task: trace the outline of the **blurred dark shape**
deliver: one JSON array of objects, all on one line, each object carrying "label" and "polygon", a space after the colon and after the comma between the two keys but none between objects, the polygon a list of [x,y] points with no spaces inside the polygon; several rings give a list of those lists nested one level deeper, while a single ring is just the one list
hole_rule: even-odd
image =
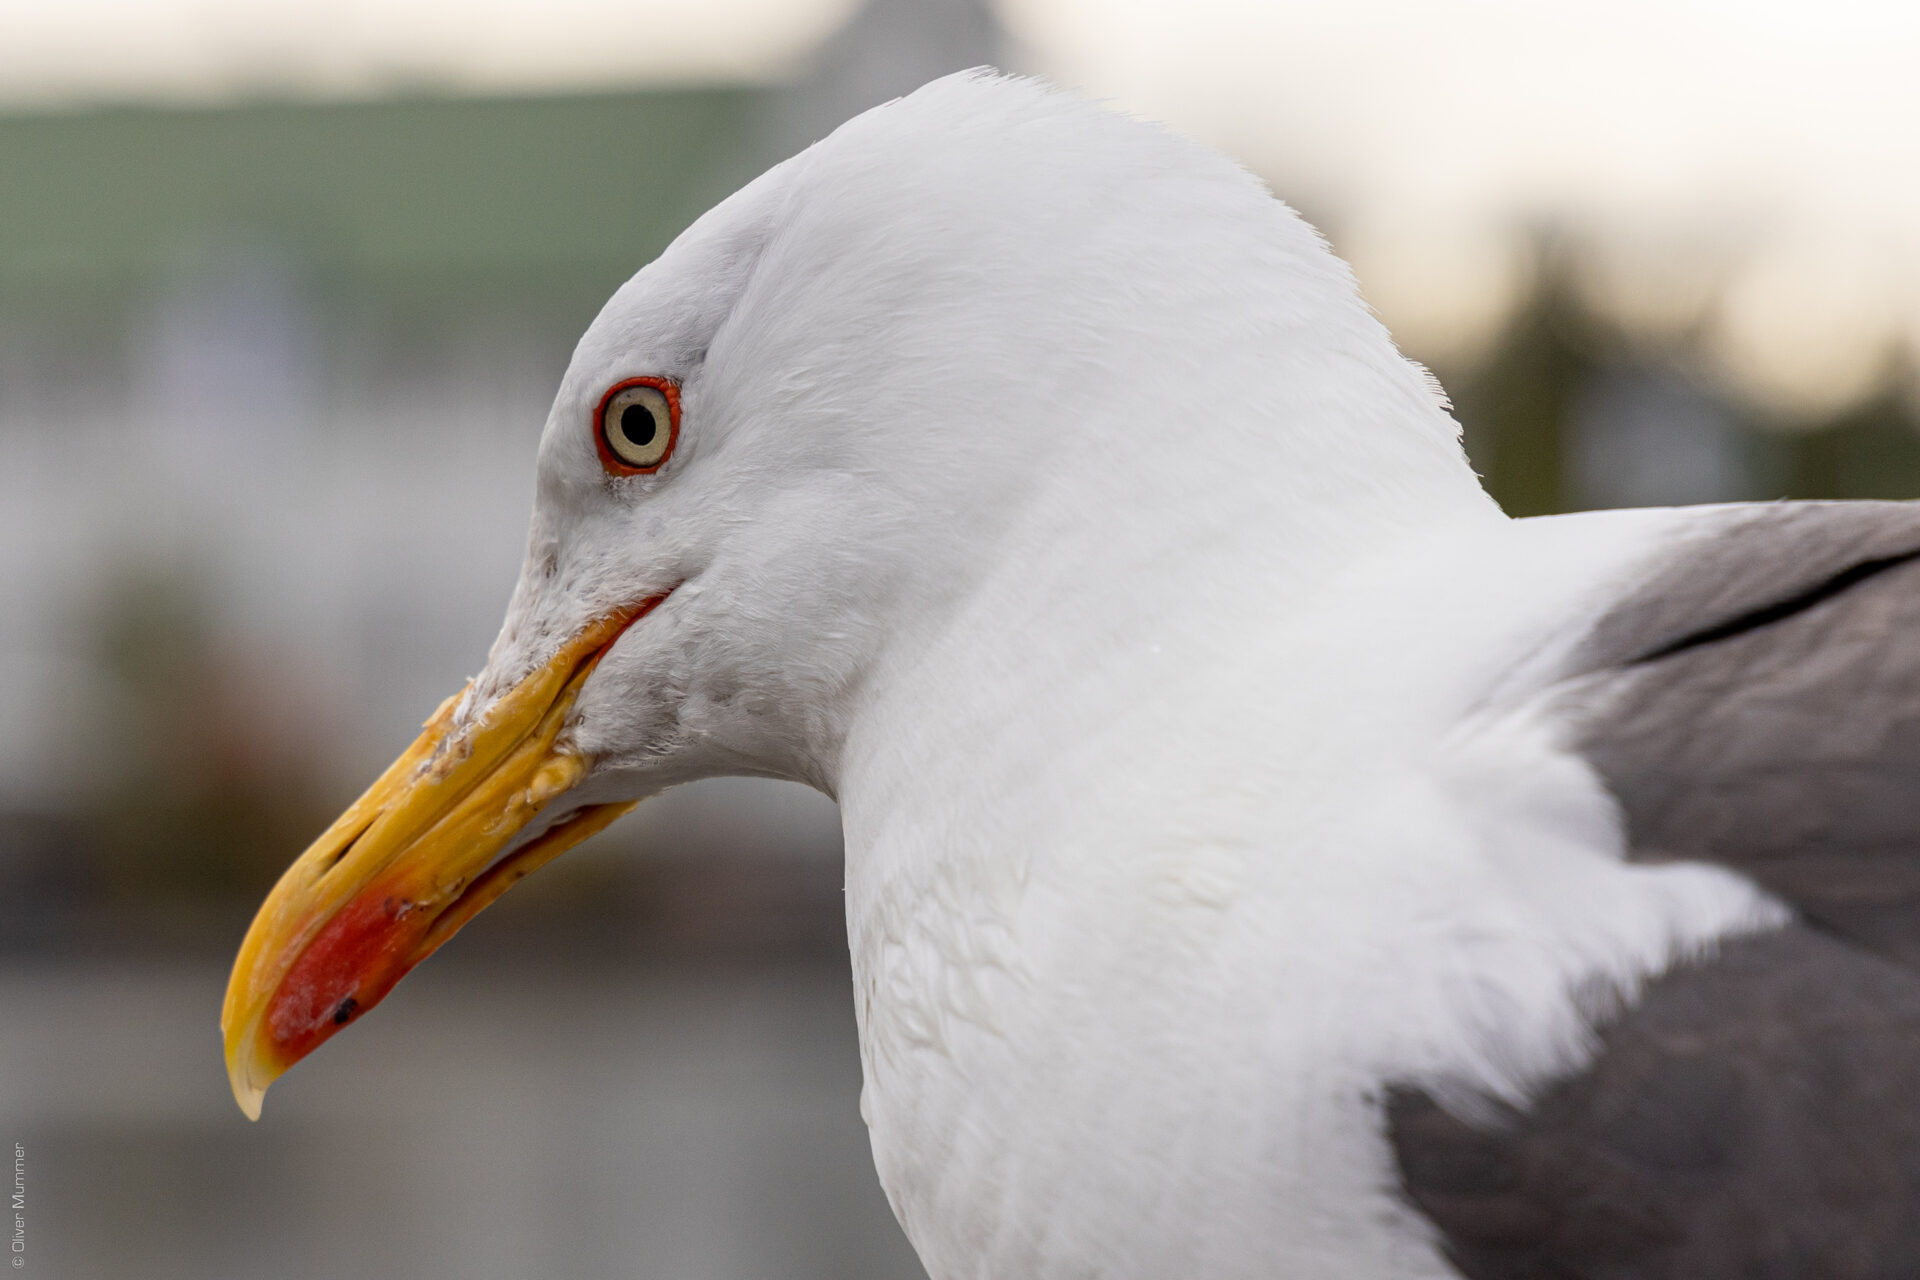
[{"label": "blurred dark shape", "polygon": [[1783,441],[1788,473],[1781,487],[1783,496],[1832,499],[1847,498],[1909,499],[1920,495],[1920,427],[1913,398],[1901,393],[1897,379],[1864,403]]},{"label": "blurred dark shape", "polygon": [[1573,509],[1671,505],[1699,501],[1702,494],[1728,498],[1754,496],[1748,433],[1729,410],[1692,376],[1673,368],[1645,362],[1627,361],[1594,370],[1569,407],[1563,483]]},{"label": "blurred dark shape", "polygon": [[1546,233],[1535,240],[1534,284],[1489,354],[1470,369],[1436,368],[1454,403],[1470,457],[1488,489],[1510,515],[1527,516],[1590,508],[1792,498],[1909,498],[1920,496],[1920,424],[1908,369],[1895,367],[1874,397],[1822,420],[1769,418],[1713,389],[1702,333],[1654,341],[1611,324],[1584,301],[1578,288],[1574,241]]},{"label": "blurred dark shape", "polygon": [[322,784],[320,745],[310,736],[327,722],[301,694],[301,664],[222,642],[205,585],[183,572],[146,564],[112,576],[94,609],[97,666],[116,693],[110,768],[96,804],[75,817],[82,836],[74,860],[97,859],[97,874],[86,877],[103,899],[104,926],[83,941],[96,945],[202,945],[209,934],[224,943],[230,912],[206,909],[259,893],[277,876],[287,850],[300,848],[330,819],[331,798]]},{"label": "blurred dark shape", "polygon": [[[133,570],[111,580],[95,623],[100,667],[118,689],[119,795],[108,803],[113,892],[137,892],[178,885],[205,893],[250,879],[236,862],[240,856],[227,828],[230,819],[270,822],[274,804],[261,802],[285,786],[288,768],[246,701],[244,665],[218,654],[202,589],[194,580],[160,570]],[[178,838],[189,831],[200,848],[197,857],[178,862],[156,855],[184,842]]]},{"label": "blurred dark shape", "polygon": [[1543,268],[1534,273],[1535,289],[1515,312],[1498,344],[1480,367],[1457,379],[1442,375],[1465,431],[1467,452],[1490,492],[1512,516],[1524,516],[1569,510],[1565,454],[1571,405],[1598,369],[1605,343],[1603,334],[1581,306],[1550,248],[1542,245]]},{"label": "blurred dark shape", "polygon": [[0,956],[39,957],[56,954],[76,937],[84,911],[102,899],[100,859],[90,843],[88,826],[78,815],[14,809],[0,813],[0,930]]}]

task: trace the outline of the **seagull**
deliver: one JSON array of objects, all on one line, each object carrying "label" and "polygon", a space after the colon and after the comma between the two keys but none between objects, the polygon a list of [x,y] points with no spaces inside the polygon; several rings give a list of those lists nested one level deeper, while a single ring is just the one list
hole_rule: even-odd
[{"label": "seagull", "polygon": [[1910,1277],[1920,1268],[1920,507],[1901,503],[1742,504],[1509,519],[1481,489],[1438,384],[1400,353],[1322,237],[1248,173],[1205,147],[1039,83],[979,71],[948,77],[860,116],[719,204],[614,294],[578,344],[545,424],[525,563],[486,666],[272,890],[239,951],[222,1017],[232,1089],[251,1118],[271,1081],[349,1023],[514,882],[664,788],[716,774],[805,782],[839,802],[864,1116],[880,1183],[931,1277]]}]

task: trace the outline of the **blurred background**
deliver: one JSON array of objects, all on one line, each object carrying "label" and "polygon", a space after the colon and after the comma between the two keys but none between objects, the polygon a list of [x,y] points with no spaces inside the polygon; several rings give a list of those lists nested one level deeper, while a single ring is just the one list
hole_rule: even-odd
[{"label": "blurred background", "polygon": [[706,206],[851,114],[947,71],[983,63],[1043,74],[1177,127],[1237,156],[1325,231],[1397,336],[1451,391],[1477,468],[1510,512],[1760,498],[1920,495],[1920,7],[1849,0],[1595,0],[1560,4],[1402,0],[490,0],[0,0],[0,1096],[1,1137],[26,1147],[28,1277],[913,1277],[920,1273],[873,1180],[861,1125],[833,806],[798,787],[724,781],[669,794],[527,883],[399,989],[383,1011],[276,1087],[261,1125],[247,1126],[228,1099],[215,1027],[227,962],[271,879],[482,661],[518,567],[537,434],[573,342],[606,296]]}]

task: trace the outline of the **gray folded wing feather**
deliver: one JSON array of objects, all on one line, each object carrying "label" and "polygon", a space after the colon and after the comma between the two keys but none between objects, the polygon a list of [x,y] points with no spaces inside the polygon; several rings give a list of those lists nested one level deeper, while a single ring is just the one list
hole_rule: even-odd
[{"label": "gray folded wing feather", "polygon": [[1505,1108],[1497,1122],[1459,1118],[1411,1083],[1390,1088],[1384,1106],[1406,1196],[1433,1221],[1451,1261],[1475,1280],[1529,1277],[1920,1277],[1920,503],[1810,503],[1724,509],[1699,525],[1659,572],[1609,607],[1576,652],[1561,701],[1573,745],[1593,766],[1622,808],[1631,859],[1715,861],[1749,876],[1799,913],[1794,925],[1733,943],[1659,977],[1601,1031],[1601,1051],[1579,1074],[1550,1084],[1525,1110]]},{"label": "gray folded wing feather", "polygon": [[1920,503],[1835,503],[1732,509],[1725,525],[1599,621],[1586,648],[1586,664],[1605,673],[1573,740],[1623,807],[1631,858],[1651,861],[1687,859],[1724,863],[1753,878],[1823,929],[1920,967]]}]

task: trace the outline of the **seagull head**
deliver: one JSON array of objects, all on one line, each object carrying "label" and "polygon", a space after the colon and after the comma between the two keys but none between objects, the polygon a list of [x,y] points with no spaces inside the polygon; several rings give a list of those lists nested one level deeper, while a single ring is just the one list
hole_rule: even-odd
[{"label": "seagull head", "polygon": [[1454,429],[1420,370],[1401,359],[1319,236],[1240,168],[1177,136],[1027,82],[967,72],[864,114],[715,207],[614,295],[579,342],[544,426],[527,556],[485,669],[431,717],[418,741],[283,875],[242,944],[222,1013],[231,1083],[250,1117],[271,1080],[380,1000],[407,971],[521,877],[668,785],[725,773],[796,779],[836,795],[848,740],[869,708],[940,649],[957,616],[999,601],[1005,662],[1017,663],[1053,585],[1069,578],[1124,600],[1159,590],[1185,559],[1223,547],[1276,567],[1381,521],[1415,519],[1437,476],[1466,476]]}]

